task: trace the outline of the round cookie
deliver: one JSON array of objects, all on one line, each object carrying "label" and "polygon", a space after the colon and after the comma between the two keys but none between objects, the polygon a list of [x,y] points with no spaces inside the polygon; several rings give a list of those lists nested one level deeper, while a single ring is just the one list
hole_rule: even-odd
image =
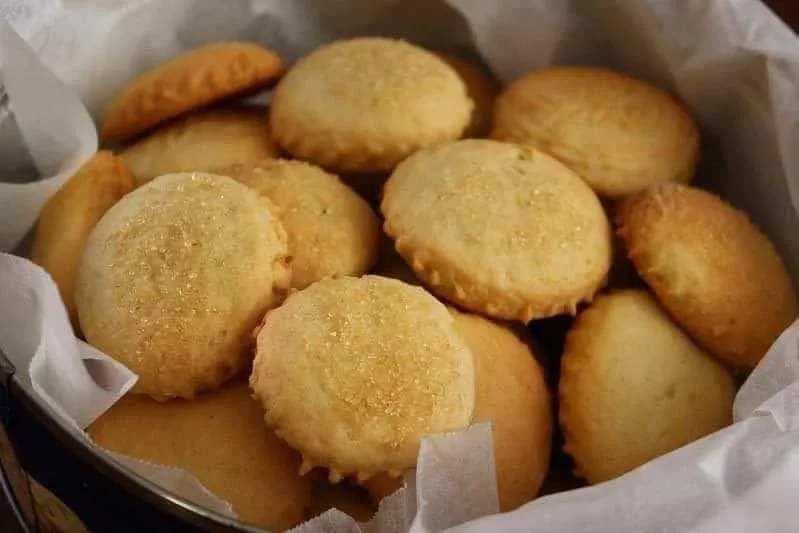
[{"label": "round cookie", "polygon": [[376,275],[359,278],[345,277],[321,281],[291,295],[282,306],[268,313],[258,336],[250,388],[264,404],[267,423],[275,428],[275,432],[303,454],[303,472],[315,466],[327,466],[332,483],[352,474],[363,480],[380,471],[396,475],[415,464],[421,437],[428,434],[460,430],[469,425],[474,405],[474,380],[472,356],[457,331],[445,307],[422,289]]},{"label": "round cookie", "polygon": [[578,317],[568,334],[561,365],[559,388],[559,418],[565,441],[564,449],[575,460],[577,473],[593,484],[617,477],[657,457],[713,432],[731,423],[735,385],[731,375],[724,366],[698,348],[669,318],[647,291],[629,290],[602,295]]},{"label": "round cookie", "polygon": [[252,332],[268,309],[280,303],[290,279],[285,231],[259,195],[228,177],[197,173],[164,175],[129,193],[103,216],[90,235],[78,268],[75,297],[81,327],[89,343],[131,368],[139,377],[133,390],[160,399],[191,397],[203,390],[215,388],[244,369],[251,359]]},{"label": "round cookie", "polygon": [[494,110],[492,138],[527,145],[551,154],[578,173],[598,194],[609,197],[623,197],[636,192],[653,183],[667,181],[690,182],[699,158],[699,133],[694,121],[678,102],[665,92],[648,83],[607,69],[587,67],[552,67],[531,72],[508,86],[497,98]]},{"label": "round cookie", "polygon": [[230,176],[268,198],[276,208],[276,214],[281,221],[288,235],[289,252],[292,257],[292,287],[301,289],[321,279],[338,275],[360,275],[366,273],[374,264],[377,258],[380,229],[379,220],[366,201],[345,185],[335,176],[309,164],[294,160],[268,160],[252,165],[237,165],[219,172]]},{"label": "round cookie", "polygon": [[47,202],[41,210],[32,245],[31,260],[42,267],[53,277],[74,328],[79,328],[74,297],[75,274],[80,257],[91,230],[106,211],[135,186],[134,177],[121,159],[106,151],[100,151],[87,161]]},{"label": "round cookie", "polygon": [[268,128],[268,117],[262,109],[233,108],[222,108],[196,112],[161,126],[122,151],[120,155],[127,163],[140,184],[165,174],[191,171],[211,172],[235,164],[252,164],[278,155],[277,147],[272,140]]},{"label": "round cookie", "polygon": [[469,97],[473,103],[473,109],[470,122],[463,134],[463,137],[470,138],[481,137],[488,133],[491,126],[493,111],[494,101],[499,91],[499,87],[497,83],[486,70],[472,62],[449,54],[440,53],[436,54],[455,70],[464,82]]},{"label": "round cookie", "polygon": [[434,54],[404,41],[375,37],[366,37],[337,41],[321,47],[297,62],[276,87],[271,106],[270,124],[278,144],[295,157],[341,172],[373,172],[390,171],[398,162],[422,147],[460,137],[469,122],[472,106],[463,82],[454,70]]},{"label": "round cookie", "polygon": [[461,140],[421,150],[401,163],[386,184],[381,209],[385,217],[384,230],[394,239],[397,250],[432,291],[468,309],[498,318],[528,321],[567,312],[574,313],[579,302],[590,299],[604,283],[611,263],[611,234],[608,221],[596,195],[576,174],[548,155],[526,147],[488,140]]},{"label": "round cookie", "polygon": [[712,194],[695,188],[676,184],[663,184],[645,190],[626,201],[618,214],[619,233],[638,272],[674,319],[705,349],[736,367],[753,368],[765,354],[773,342],[797,317],[796,294],[784,265],[768,238],[756,228],[746,215]]},{"label": "round cookie", "polygon": [[[476,393],[473,421],[490,420],[492,424],[500,508],[505,513],[535,498],[548,471],[551,446],[553,420],[549,391],[541,368],[535,359],[529,346],[508,327],[479,316],[450,309],[458,329],[474,356]],[[376,502],[397,490],[403,481],[380,475],[366,481],[365,485]]]},{"label": "round cookie", "polygon": [[283,60],[272,51],[255,44],[238,42],[223,42],[208,45],[188,51],[142,74],[114,98],[107,109],[101,131],[101,138],[107,142],[125,141],[167,120],[203,106],[273,82],[283,74],[285,67]]},{"label": "round cookie", "polygon": [[164,403],[139,395],[126,395],[88,428],[89,435],[99,446],[118,453],[156,464],[182,469],[192,474],[213,494],[232,505],[233,510],[243,521],[274,530],[282,530],[292,527],[303,520],[305,508],[311,501],[311,480],[297,474],[301,457],[262,423],[262,407],[250,397],[246,381],[238,380],[214,392],[201,395],[193,400],[174,400]]}]

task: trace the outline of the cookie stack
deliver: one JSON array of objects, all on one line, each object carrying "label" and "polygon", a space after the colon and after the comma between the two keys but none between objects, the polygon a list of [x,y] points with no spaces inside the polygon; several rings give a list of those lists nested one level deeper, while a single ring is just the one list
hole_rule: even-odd
[{"label": "cookie stack", "polygon": [[[673,97],[646,82],[602,68],[562,67],[535,70],[502,90],[478,64],[393,39],[370,37],[330,42],[288,67],[275,53],[251,43],[218,43],[189,52],[140,76],[110,104],[101,131],[118,150],[100,152],[51,199],[41,214],[32,258],[53,274],[75,327],[87,341],[131,368],[140,377],[132,392],[88,429],[97,444],[127,455],[189,470],[247,522],[284,529],[331,505],[342,505],[365,517],[379,500],[399,487],[402,474],[414,466],[423,436],[463,429],[475,420],[492,422],[501,509],[512,510],[537,496],[549,468],[555,403],[562,437],[579,476],[592,483],[609,479],[729,424],[735,388],[732,371],[751,370],[797,313],[796,296],[785,268],[770,242],[741,212],[708,192],[690,186],[699,158],[699,132],[690,115]],[[536,353],[527,324],[558,315],[576,316],[559,354]],[[267,110],[230,101],[277,83]],[[557,401],[553,400],[544,367],[556,369]]]}]

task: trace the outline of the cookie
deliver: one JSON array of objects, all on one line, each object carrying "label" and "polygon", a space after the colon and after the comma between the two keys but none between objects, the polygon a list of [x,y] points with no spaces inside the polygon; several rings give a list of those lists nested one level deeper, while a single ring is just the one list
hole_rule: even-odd
[{"label": "cookie", "polygon": [[267,114],[261,109],[245,108],[222,108],[196,112],[161,126],[122,151],[120,155],[127,163],[140,184],[164,174],[195,171],[210,172],[235,164],[253,164],[265,159],[279,156],[277,149],[269,134]]},{"label": "cookie", "polygon": [[574,313],[579,302],[589,300],[604,283],[611,263],[611,231],[601,204],[591,189],[573,172],[550,156],[530,148],[489,140],[461,140],[421,150],[401,163],[386,184],[381,209],[385,218],[384,231],[395,240],[396,249],[433,292],[467,309],[498,318],[524,321],[564,313]]},{"label": "cookie", "polygon": [[508,86],[498,97],[495,104],[491,138],[524,144],[549,153],[577,172],[598,194],[612,198],[630,195],[654,183],[667,181],[688,182],[692,179],[699,157],[699,133],[696,125],[686,110],[667,93],[646,82],[607,69],[586,67],[552,67],[531,72]]},{"label": "cookie", "polygon": [[469,124],[464,132],[462,137],[471,138],[483,137],[490,131],[494,101],[499,91],[499,86],[495,79],[486,70],[475,63],[449,54],[439,53],[437,55],[455,70],[464,82],[469,97],[473,103],[473,108]]},{"label": "cookie", "polygon": [[35,232],[31,255],[31,259],[46,270],[55,282],[74,328],[78,327],[74,295],[75,274],[78,262],[89,233],[104,213],[135,186],[134,177],[121,159],[106,151],[101,151],[88,160],[47,202],[42,209]]},{"label": "cookie", "polygon": [[292,287],[301,289],[318,280],[339,275],[360,275],[366,273],[374,264],[377,258],[380,227],[378,219],[367,202],[340,181],[337,176],[330,174],[315,166],[295,160],[268,160],[252,165],[235,165],[219,172],[230,176],[268,198],[276,207],[276,213],[288,234],[289,252],[292,257]]},{"label": "cookie", "polygon": [[211,493],[232,505],[233,510],[242,521],[273,530],[283,530],[303,521],[305,508],[311,503],[311,480],[297,474],[301,457],[262,423],[262,408],[250,397],[246,381],[237,380],[214,392],[201,395],[193,400],[174,400],[164,403],[139,395],[126,395],[87,429],[90,436],[102,448],[151,463],[182,469],[194,475]]},{"label": "cookie", "polygon": [[[473,314],[464,313],[451,309],[457,328],[474,355],[476,395],[473,421],[492,421],[500,511],[509,511],[533,499],[537,495],[549,467],[553,422],[550,397],[541,367],[536,361],[529,346],[508,327]],[[402,480],[380,475],[366,481],[365,485],[376,502],[392,493],[401,485]]]},{"label": "cookie", "polygon": [[796,294],[785,267],[770,241],[743,213],[709,192],[677,184],[663,184],[644,191],[626,201],[618,215],[619,234],[625,243],[628,254],[639,273],[674,319],[704,348],[728,363],[741,368],[753,368],[765,354],[773,342],[797,317]]},{"label": "cookie", "polygon": [[250,384],[254,393],[264,404],[267,423],[275,428],[276,433],[304,455],[302,473],[316,466],[328,467],[332,483],[351,475],[363,480],[380,471],[396,477],[404,470],[415,465],[420,439],[426,435],[463,429],[470,423],[474,402],[474,381],[472,355],[457,331],[445,307],[423,289],[386,278],[371,275],[360,278],[345,277],[321,281],[289,296],[282,306],[269,312],[259,333]]},{"label": "cookie", "polygon": [[374,37],[338,41],[322,46],[297,62],[276,87],[271,106],[270,124],[277,143],[295,157],[341,172],[373,172],[390,171],[398,162],[422,147],[460,137],[470,120],[472,105],[463,82],[454,70],[434,54],[404,41]]},{"label": "cookie", "polygon": [[239,42],[223,42],[208,45],[186,52],[144,73],[121,91],[111,102],[106,112],[101,130],[101,138],[108,143],[127,140],[165,121],[206,105],[268,84],[278,79],[286,69],[282,59],[272,51],[256,44]]},{"label": "cookie", "polygon": [[190,398],[204,390],[214,389],[243,370],[251,360],[252,333],[267,309],[279,304],[289,284],[287,241],[284,229],[258,194],[225,176],[194,173],[164,175],[129,193],[103,216],[90,235],[77,271],[75,295],[80,324],[88,342],[129,367],[140,377],[133,390],[162,400],[174,397]]},{"label": "cookie", "polygon": [[711,433],[731,423],[735,386],[731,375],[722,364],[696,346],[688,336],[673,323],[651,295],[642,290],[627,290],[602,295],[578,318],[568,334],[561,365],[559,388],[559,419],[565,441],[564,449],[575,461],[577,474],[593,484],[617,477],[655,458]]}]

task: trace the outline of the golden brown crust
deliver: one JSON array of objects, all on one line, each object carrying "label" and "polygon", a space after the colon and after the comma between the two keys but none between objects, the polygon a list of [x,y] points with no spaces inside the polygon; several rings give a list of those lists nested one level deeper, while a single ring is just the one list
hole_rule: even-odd
[{"label": "golden brown crust", "polygon": [[456,71],[463,81],[467,90],[467,94],[474,104],[470,122],[463,134],[464,138],[476,138],[486,136],[491,126],[494,102],[499,90],[499,85],[496,81],[485,69],[470,61],[449,54],[437,53],[440,57]]},{"label": "golden brown crust", "polygon": [[674,318],[700,345],[723,360],[738,367],[753,368],[764,355],[775,339],[797,316],[796,294],[784,265],[770,241],[751,222],[746,215],[710,193],[683,185],[665,184],[649,188],[626,201],[618,216],[619,234],[626,244],[628,254],[641,276],[654,291],[663,305]]},{"label": "golden brown crust", "polygon": [[507,87],[498,97],[495,105],[492,138],[528,145],[551,154],[582,176],[598,194],[611,197],[622,197],[636,192],[653,183],[667,181],[690,182],[699,158],[699,132],[690,115],[671,96],[648,83],[607,69],[586,67],[551,67],[529,73]]},{"label": "golden brown crust", "polygon": [[77,273],[75,296],[80,323],[88,342],[131,368],[140,377],[133,391],[159,398],[192,397],[203,390],[214,389],[246,368],[251,358],[252,333],[266,310],[280,303],[290,280],[285,231],[259,195],[228,177],[194,173],[164,175],[131,192],[107,212],[89,236]]},{"label": "golden brown crust", "polygon": [[403,41],[384,38],[358,38],[333,42],[316,50],[296,63],[276,88],[271,105],[270,122],[273,133],[280,146],[296,157],[341,172],[374,172],[389,171],[402,159],[422,147],[459,137],[468,123],[472,107],[463,82],[454,70],[432,53]]},{"label": "golden brown crust", "polygon": [[281,76],[285,69],[284,61],[272,51],[255,44],[239,42],[224,42],[207,45],[184,53],[144,73],[118,94],[107,109],[103,123],[101,137],[105,142],[122,141],[133,137],[160,123],[192,110],[214,102],[273,82]]},{"label": "golden brown crust", "polygon": [[[553,418],[550,396],[541,367],[535,359],[529,346],[508,327],[479,316],[450,309],[457,328],[474,355],[476,400],[473,421],[491,420],[492,424],[498,487],[501,512],[510,511],[536,497],[548,470],[553,426]],[[393,478],[383,474],[363,482],[375,503],[396,491],[402,484],[402,478]]]},{"label": "golden brown crust", "polygon": [[420,440],[424,435],[463,429],[471,419],[474,402],[473,363],[471,353],[458,334],[445,307],[420,288],[378,276],[324,280],[291,295],[282,306],[268,313],[257,337],[257,347],[250,386],[265,406],[267,423],[275,428],[275,432],[304,455],[303,471],[319,465],[327,467],[333,483],[350,474],[363,480],[380,471],[396,475],[415,464]]},{"label": "golden brown crust", "polygon": [[121,159],[106,151],[100,151],[90,159],[50,198],[41,211],[35,233],[31,255],[32,261],[41,266],[51,275],[57,286],[74,328],[78,330],[78,323],[74,295],[75,274],[79,260],[89,233],[104,213],[135,186],[134,177]]},{"label": "golden brown crust", "polygon": [[421,150],[401,163],[386,184],[381,209],[385,217],[384,231],[393,238],[399,253],[433,292],[468,309],[498,318],[528,321],[532,319],[575,311],[578,303],[590,299],[604,283],[611,262],[611,234],[609,224],[597,197],[577,175],[546,154],[521,146],[487,140],[461,140]]},{"label": "golden brown crust", "polygon": [[559,419],[566,443],[564,449],[576,462],[576,473],[593,484],[617,477],[648,461],[728,425],[731,421],[735,385],[730,373],[718,362],[700,349],[674,324],[646,291],[630,290],[600,295],[591,306],[579,316],[568,334],[562,359],[559,387]]},{"label": "golden brown crust", "polygon": [[303,520],[305,508],[311,501],[311,486],[307,477],[297,475],[301,457],[262,424],[263,411],[258,403],[250,398],[246,381],[236,381],[215,392],[201,395],[192,401],[174,400],[164,403],[138,395],[126,395],[88,428],[89,435],[101,447],[152,463],[183,469],[194,475],[213,494],[232,505],[234,511],[243,521],[274,530],[281,530],[292,527]]},{"label": "golden brown crust", "polygon": [[289,252],[292,257],[292,287],[300,289],[322,279],[339,275],[361,275],[366,273],[376,262],[380,233],[379,220],[367,202],[341,182],[338,177],[312,165],[294,160],[267,160],[251,165],[235,165],[218,173],[230,176],[270,199],[288,235]]},{"label": "golden brown crust", "polygon": [[196,171],[211,172],[235,164],[253,164],[268,158],[278,157],[278,150],[269,133],[267,113],[262,109],[246,108],[221,108],[196,112],[163,125],[123,150],[120,155],[128,164],[140,185],[158,176],[171,173]]}]

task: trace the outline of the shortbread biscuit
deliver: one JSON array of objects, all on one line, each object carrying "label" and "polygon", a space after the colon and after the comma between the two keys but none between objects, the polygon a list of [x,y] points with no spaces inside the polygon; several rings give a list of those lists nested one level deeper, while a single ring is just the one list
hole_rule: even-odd
[{"label": "shortbread biscuit", "polygon": [[438,55],[458,73],[464,83],[469,97],[473,103],[473,108],[470,122],[463,134],[463,137],[471,138],[482,137],[488,133],[491,126],[494,102],[499,90],[499,85],[486,70],[472,62],[449,54],[439,53]]},{"label": "shortbread biscuit", "polygon": [[99,446],[115,452],[152,463],[182,469],[192,474],[213,494],[232,505],[233,510],[241,520],[272,530],[283,530],[303,521],[305,508],[311,501],[310,479],[297,474],[301,457],[262,423],[263,410],[258,402],[250,398],[246,381],[238,380],[214,392],[201,395],[193,400],[174,400],[164,403],[138,395],[126,395],[88,428],[89,435]]},{"label": "shortbread biscuit", "polygon": [[161,126],[121,152],[121,156],[127,163],[140,184],[165,174],[181,172],[211,172],[235,164],[253,164],[268,158],[277,157],[278,151],[269,133],[267,115],[262,109],[242,108],[222,108],[196,112]]},{"label": "shortbread biscuit", "polygon": [[753,368],[765,354],[778,335],[798,316],[796,294],[784,265],[768,238],[756,228],[746,215],[712,194],[695,188],[676,184],[664,184],[647,189],[626,201],[618,216],[619,234],[626,244],[628,254],[639,273],[674,319],[705,349],[736,367]]},{"label": "shortbread biscuit", "polygon": [[697,164],[699,151],[699,133],[693,119],[674,98],[650,84],[607,69],[584,67],[552,67],[529,73],[506,88],[496,100],[491,138],[528,145],[553,155],[580,175],[598,194],[609,197],[623,197],[636,192],[653,183],[668,181],[689,182],[692,178]]},{"label": "shortbread biscuit", "polygon": [[[474,355],[476,395],[473,421],[492,421],[498,489],[501,511],[509,511],[535,498],[545,478],[549,465],[553,424],[550,396],[543,373],[529,346],[508,327],[479,316],[450,309],[458,329]],[[402,480],[379,475],[366,481],[365,485],[376,502],[395,491],[401,486]]]},{"label": "shortbread biscuit", "polygon": [[432,53],[400,40],[371,37],[337,41],[321,47],[296,63],[276,87],[271,106],[270,123],[278,144],[294,156],[340,172],[372,172],[389,171],[400,161],[421,147],[460,137],[469,122],[472,106],[463,82],[452,68]]},{"label": "shortbread biscuit", "polygon": [[524,321],[568,312],[574,313],[579,302],[589,300],[604,283],[611,261],[611,230],[603,209],[595,194],[576,174],[548,155],[530,148],[488,140],[462,140],[438,145],[418,152],[401,163],[386,184],[381,209],[385,217],[384,230],[394,239],[397,250],[432,291],[468,309],[498,318]]},{"label": "shortbread biscuit", "polygon": [[275,432],[303,454],[303,473],[315,466],[327,466],[332,483],[353,475],[362,480],[382,471],[395,476],[415,464],[420,441],[424,435],[463,429],[470,423],[474,404],[474,381],[472,355],[457,331],[445,307],[422,289],[376,275],[359,278],[344,277],[321,281],[291,295],[282,306],[268,313],[258,336],[250,388],[263,401],[267,423],[275,428]]},{"label": "shortbread biscuit", "polygon": [[191,397],[201,391],[215,388],[244,369],[251,359],[252,334],[267,309],[279,304],[290,282],[286,232],[259,195],[228,177],[197,173],[164,175],[131,192],[107,212],[91,232],[78,268],[75,297],[81,327],[88,342],[131,368],[139,377],[133,390],[156,398]]},{"label": "shortbread biscuit", "polygon": [[122,141],[133,137],[164,121],[211,103],[274,82],[286,69],[282,59],[272,51],[255,44],[239,42],[224,42],[207,45],[184,53],[144,73],[126,87],[113,99],[106,112],[101,135],[104,141]]},{"label": "shortbread biscuit", "polygon": [[135,186],[134,177],[121,159],[106,151],[101,151],[88,160],[47,202],[40,213],[32,248],[31,259],[45,269],[53,277],[74,328],[78,327],[74,295],[75,274],[79,260],[89,233],[104,213]]},{"label": "shortbread biscuit", "polygon": [[669,318],[650,294],[640,290],[627,290],[600,296],[577,320],[569,332],[562,360],[559,387],[559,418],[565,441],[565,450],[575,461],[577,474],[593,484],[617,477],[659,456],[713,432],[731,423],[732,407],[735,391],[734,381],[723,365],[697,347]]},{"label": "shortbread biscuit", "polygon": [[276,213],[287,232],[292,263],[292,287],[301,289],[318,280],[338,275],[360,275],[366,273],[374,264],[377,258],[380,229],[379,220],[368,204],[335,176],[315,166],[295,160],[267,160],[253,165],[235,165],[219,172],[230,176],[268,198],[276,208]]}]

